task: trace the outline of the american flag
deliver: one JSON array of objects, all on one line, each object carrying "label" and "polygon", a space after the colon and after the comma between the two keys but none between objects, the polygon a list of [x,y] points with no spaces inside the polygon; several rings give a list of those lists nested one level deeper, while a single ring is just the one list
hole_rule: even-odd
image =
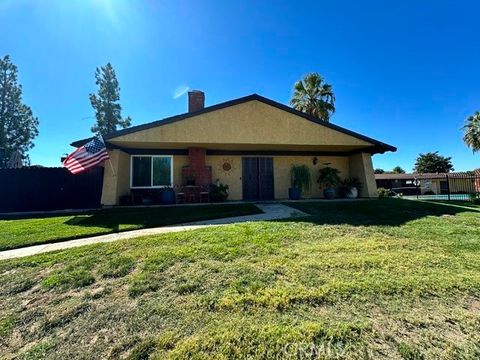
[{"label": "american flag", "polygon": [[89,142],[82,146],[77,149],[72,153],[64,160],[63,164],[71,173],[76,174],[95,166],[108,159],[109,158],[105,144],[102,138],[99,136],[94,138]]}]

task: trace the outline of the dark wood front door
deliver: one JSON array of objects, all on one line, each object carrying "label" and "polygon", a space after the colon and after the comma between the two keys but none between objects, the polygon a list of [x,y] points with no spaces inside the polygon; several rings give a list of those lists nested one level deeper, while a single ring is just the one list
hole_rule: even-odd
[{"label": "dark wood front door", "polygon": [[274,200],[273,159],[264,157],[244,157],[242,160],[242,172],[243,194],[243,199],[252,201],[257,200]]}]

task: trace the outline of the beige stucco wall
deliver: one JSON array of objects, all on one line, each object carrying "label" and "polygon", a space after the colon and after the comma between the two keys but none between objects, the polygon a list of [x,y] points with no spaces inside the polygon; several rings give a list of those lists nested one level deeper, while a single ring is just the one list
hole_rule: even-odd
[{"label": "beige stucco wall", "polygon": [[[341,172],[340,176],[344,178],[349,176],[349,157],[317,157],[317,164],[313,166],[313,156],[270,156],[273,158],[274,174],[274,193],[275,199],[288,199],[288,189],[290,186],[290,170],[292,165],[306,165],[310,168],[312,177],[312,187],[310,192],[303,194],[303,198],[316,198],[323,197],[323,193],[316,182],[318,175],[318,170],[325,165],[322,163],[330,163],[330,166],[337,168]],[[243,196],[242,189],[242,156],[207,156],[207,165],[212,166],[212,178],[214,182],[218,179],[221,183],[229,185],[230,191],[229,200],[242,200]],[[232,170],[227,172],[222,169],[222,164],[227,160],[232,166]]]},{"label": "beige stucco wall", "polygon": [[361,197],[366,197],[373,198],[378,197],[377,189],[371,157],[371,155],[366,153],[360,153],[349,157],[349,169],[351,177],[356,177],[363,183],[363,187],[359,195]]},{"label": "beige stucco wall", "polygon": [[182,155],[174,155],[173,158],[173,184],[176,186],[181,186],[182,184],[182,167],[189,165],[188,160],[188,156]]},{"label": "beige stucco wall", "polygon": [[[242,200],[243,196],[242,187],[242,156],[207,156],[206,162],[207,166],[211,166],[212,170],[212,181],[215,183],[217,179],[223,184],[229,185],[229,200]],[[232,167],[230,171],[225,171],[221,168],[224,162],[229,162]]]},{"label": "beige stucco wall", "polygon": [[274,175],[275,197],[277,199],[288,199],[288,189],[290,186],[290,170],[293,165],[307,165],[310,169],[312,177],[312,186],[311,191],[302,194],[302,198],[318,198],[323,197],[323,191],[317,183],[319,169],[326,166],[325,164],[330,163],[328,166],[336,168],[340,171],[340,177],[343,179],[349,176],[349,157],[327,157],[323,156],[317,157],[317,164],[313,166],[313,156],[279,156],[274,158]]},{"label": "beige stucco wall", "polygon": [[[312,176],[312,186],[311,191],[303,194],[303,198],[323,198],[323,192],[317,184],[318,170],[326,164],[339,170],[342,179],[351,176],[357,177],[366,184],[360,196],[367,197],[376,197],[376,188],[370,154],[360,154],[348,157],[334,156],[317,156],[317,164],[313,165],[313,156],[272,156],[274,168],[274,193],[276,199],[287,199],[290,185],[290,169],[292,165],[306,165],[310,168]],[[102,196],[102,205],[117,205],[120,196],[129,194],[130,188],[130,155],[118,150],[108,151],[115,171],[114,177],[111,167],[106,163]],[[229,185],[230,191],[229,200],[242,200],[243,196],[242,189],[242,156],[225,156],[207,156],[206,164],[212,168],[212,179],[214,183],[218,179],[221,183]],[[181,172],[182,167],[188,165],[188,157],[175,155],[173,159],[173,185],[181,185],[182,181]],[[222,164],[227,161],[232,165],[232,169],[228,171],[223,171]]]},{"label": "beige stucco wall", "polygon": [[119,150],[112,150],[108,151],[110,159],[111,165],[110,165],[109,161],[105,162],[104,178],[101,201],[102,205],[114,205],[118,204],[119,197],[125,195],[129,194],[130,188],[130,156],[124,152]]},{"label": "beige stucco wall", "polygon": [[344,150],[344,151],[373,145],[365,141],[315,123],[288,112],[258,101],[252,101],[232,106],[171,123],[109,139],[109,142],[122,146],[150,148],[185,148],[189,146],[203,146],[212,149],[216,148],[242,150],[254,147],[258,150],[327,150],[331,151]]}]

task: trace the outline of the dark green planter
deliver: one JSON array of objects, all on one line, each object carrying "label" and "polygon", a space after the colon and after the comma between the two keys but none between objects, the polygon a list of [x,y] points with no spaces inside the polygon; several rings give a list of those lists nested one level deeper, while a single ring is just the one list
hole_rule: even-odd
[{"label": "dark green planter", "polygon": [[295,187],[291,187],[290,189],[289,187],[289,199],[292,200],[300,200],[301,196],[301,190],[299,188]]},{"label": "dark green planter", "polygon": [[327,188],[323,190],[324,196],[327,199],[334,199],[335,197],[335,189],[331,188]]},{"label": "dark green planter", "polygon": [[169,189],[167,190],[162,190],[161,194],[160,195],[160,200],[162,204],[175,204],[175,192],[173,189]]}]

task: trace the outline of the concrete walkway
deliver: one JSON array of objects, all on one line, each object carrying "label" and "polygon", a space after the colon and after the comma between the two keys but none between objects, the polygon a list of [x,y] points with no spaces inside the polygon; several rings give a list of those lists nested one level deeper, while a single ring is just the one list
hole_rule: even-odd
[{"label": "concrete walkway", "polygon": [[40,245],[36,245],[12,250],[0,251],[0,260],[24,257],[47,252],[72,248],[87,245],[117,241],[118,240],[129,239],[144,236],[168,233],[199,229],[211,226],[217,226],[229,224],[257,221],[264,221],[284,219],[295,217],[302,217],[310,215],[296,209],[277,203],[270,204],[256,204],[256,206],[264,212],[260,214],[234,217],[193,222],[172,226],[135,230],[92,237]]}]

